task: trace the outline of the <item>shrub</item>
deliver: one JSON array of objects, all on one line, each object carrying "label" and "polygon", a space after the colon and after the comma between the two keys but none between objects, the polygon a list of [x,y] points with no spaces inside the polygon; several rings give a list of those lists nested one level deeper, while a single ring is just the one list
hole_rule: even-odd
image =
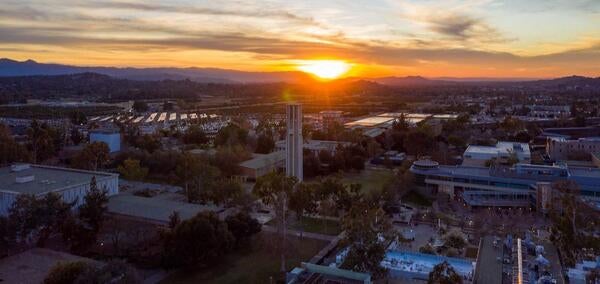
[{"label": "shrub", "polygon": [[44,280],[44,284],[67,284],[74,283],[77,278],[91,265],[83,261],[76,261],[74,262],[60,262],[53,267],[48,274]]}]

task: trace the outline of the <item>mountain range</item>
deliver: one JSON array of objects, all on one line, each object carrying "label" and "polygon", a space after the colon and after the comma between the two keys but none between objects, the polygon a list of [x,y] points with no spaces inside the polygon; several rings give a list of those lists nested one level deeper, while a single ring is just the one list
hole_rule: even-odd
[{"label": "mountain range", "polygon": [[187,79],[198,82],[225,83],[255,83],[278,82],[298,82],[311,78],[308,74],[297,71],[273,72],[250,72],[234,70],[214,68],[197,68],[193,67],[187,68],[137,68],[127,67],[123,68],[117,67],[88,67],[57,64],[39,63],[33,60],[19,61],[3,58],[0,61],[0,77],[17,76],[50,75],[63,75],[81,73],[95,73],[107,75],[113,77],[134,80],[146,81],[167,80],[182,80]]},{"label": "mountain range", "polygon": [[[0,61],[0,77],[9,77],[43,75],[63,75],[83,73],[96,73],[118,78],[141,81],[180,80],[188,79],[192,81],[203,83],[261,83],[280,82],[297,83],[315,80],[312,75],[299,71],[263,72],[253,72],[214,68],[198,68],[194,67],[184,68],[164,67],[146,68],[89,66],[89,67],[47,63],[39,63],[33,60],[19,61],[3,58]],[[488,84],[517,83],[527,85],[556,86],[570,85],[600,87],[600,77],[594,78],[574,76],[552,79],[520,78],[463,78],[449,77],[427,78],[419,76],[408,76],[404,77],[392,77],[364,78],[356,77],[339,79],[345,81],[367,80],[385,85],[396,86],[406,86],[410,85],[427,86],[466,84]]]}]

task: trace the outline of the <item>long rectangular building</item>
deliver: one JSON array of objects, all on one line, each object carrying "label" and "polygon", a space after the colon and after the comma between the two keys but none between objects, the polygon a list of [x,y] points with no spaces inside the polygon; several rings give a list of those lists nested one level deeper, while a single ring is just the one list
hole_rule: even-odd
[{"label": "long rectangular building", "polygon": [[119,190],[118,185],[118,174],[54,167],[39,165],[20,164],[12,166],[0,168],[0,215],[6,216],[18,195],[23,194],[30,194],[41,197],[51,192],[59,193],[64,201],[69,203],[74,202],[76,207],[80,206],[84,201],[84,197],[89,190],[92,177],[96,177],[96,182],[99,189],[105,189],[109,196],[118,194]]},{"label": "long rectangular building", "polygon": [[582,197],[593,200],[600,200],[600,169],[592,168],[579,168],[556,165],[551,166],[526,164],[521,163],[511,167],[505,166],[482,167],[466,166],[444,166],[429,160],[420,160],[413,163],[410,170],[415,176],[416,183],[429,194],[435,195],[439,192],[444,192],[452,196],[461,197],[467,205],[484,207],[493,206],[516,207],[527,207],[537,204],[537,200],[541,198],[540,194],[542,185],[562,180],[574,181],[578,186]]}]

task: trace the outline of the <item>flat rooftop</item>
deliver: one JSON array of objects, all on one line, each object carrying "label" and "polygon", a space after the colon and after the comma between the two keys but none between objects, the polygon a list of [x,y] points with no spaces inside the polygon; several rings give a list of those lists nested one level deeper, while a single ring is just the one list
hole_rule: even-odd
[{"label": "flat rooftop", "polygon": [[347,123],[345,126],[350,127],[358,126],[367,127],[372,127],[383,124],[392,122],[396,118],[392,117],[386,117],[375,116],[366,118]]},{"label": "flat rooftop", "polygon": [[186,220],[201,212],[218,212],[222,211],[222,207],[209,204],[204,205],[188,203],[184,195],[175,193],[162,193],[152,197],[143,197],[134,195],[133,192],[122,192],[109,198],[108,207],[108,212],[114,214],[132,217],[160,223],[167,223],[171,214],[176,211],[179,213],[182,220]]},{"label": "flat rooftop", "polygon": [[267,154],[261,154],[249,160],[243,162],[239,164],[239,166],[253,169],[257,169],[269,166],[285,160],[285,151],[277,151]]},{"label": "flat rooftop", "polygon": [[3,283],[42,283],[49,272],[57,263],[62,262],[83,261],[91,263],[98,263],[97,261],[62,252],[52,250],[43,248],[34,248],[21,253],[4,258],[0,260],[0,278]]},{"label": "flat rooftop", "polygon": [[513,152],[516,154],[522,153],[526,155],[530,155],[530,149],[528,143],[513,142],[499,141],[496,145],[492,146],[469,145],[464,154],[484,154],[495,155],[501,153],[507,154]]},{"label": "flat rooftop", "polygon": [[[96,172],[65,168],[54,167],[38,165],[30,165],[29,167],[19,171],[14,171],[9,167],[0,168],[0,191],[5,191],[26,194],[40,194],[53,191],[57,191],[82,184],[88,184],[95,175],[97,180],[105,178],[111,178],[118,175],[114,174],[101,172]],[[33,180],[28,182],[20,183],[16,181],[17,177],[25,177],[27,176],[34,176]]]}]

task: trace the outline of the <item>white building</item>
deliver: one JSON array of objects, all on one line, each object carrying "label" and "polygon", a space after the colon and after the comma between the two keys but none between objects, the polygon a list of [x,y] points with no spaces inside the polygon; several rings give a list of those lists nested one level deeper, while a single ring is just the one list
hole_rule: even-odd
[{"label": "white building", "polygon": [[525,163],[531,163],[531,156],[529,144],[516,142],[507,142],[499,141],[495,146],[491,146],[469,145],[463,155],[463,165],[468,166],[485,166],[487,161],[494,159],[500,162],[505,162],[514,155],[514,157],[518,159],[518,162]]},{"label": "white building", "polygon": [[303,148],[302,125],[302,120],[303,116],[302,111],[302,105],[298,103],[291,103],[286,106],[286,123],[287,127],[286,146],[286,174],[289,176],[293,176],[297,177],[299,181],[303,181]]},{"label": "white building", "polygon": [[121,141],[120,133],[118,129],[95,129],[90,131],[90,143],[97,142],[103,142],[107,144],[109,149],[109,152],[112,153],[120,151]]},{"label": "white building", "polygon": [[51,192],[58,193],[64,201],[69,203],[74,202],[76,207],[83,204],[85,195],[89,190],[90,184],[92,177],[96,177],[96,182],[99,189],[106,190],[109,196],[118,194],[118,174],[80,170],[39,165],[20,164],[9,167],[0,168],[0,215],[5,217],[19,194],[31,194],[37,197],[42,197]]}]

